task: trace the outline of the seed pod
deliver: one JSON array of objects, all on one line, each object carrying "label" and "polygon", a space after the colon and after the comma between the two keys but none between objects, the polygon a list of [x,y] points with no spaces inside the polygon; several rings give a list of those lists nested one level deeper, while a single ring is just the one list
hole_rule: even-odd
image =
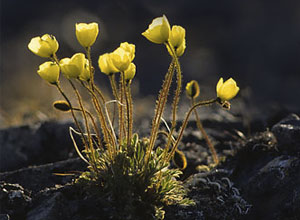
[{"label": "seed pod", "polygon": [[55,101],[53,104],[54,108],[55,108],[61,111],[67,111],[71,110],[71,109],[69,105],[66,101],[62,100],[57,100],[59,101]]}]

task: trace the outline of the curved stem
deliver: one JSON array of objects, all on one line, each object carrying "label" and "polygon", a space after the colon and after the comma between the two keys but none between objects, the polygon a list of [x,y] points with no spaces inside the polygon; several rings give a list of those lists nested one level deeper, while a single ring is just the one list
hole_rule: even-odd
[{"label": "curved stem", "polygon": [[190,116],[194,109],[195,109],[200,106],[210,105],[216,102],[217,100],[218,99],[214,99],[210,100],[199,102],[192,106],[189,110],[186,116],[180,129],[178,137],[167,159],[167,161],[169,161],[173,155],[176,150],[183,135],[184,130],[186,127]]},{"label": "curved stem", "polygon": [[[196,123],[198,128],[201,132],[208,146],[213,157],[214,163],[217,164],[219,163],[219,161],[215,148],[209,138],[201,122],[198,114],[197,109],[194,109],[194,113],[196,118]],[[194,103],[195,101],[193,97],[191,101],[192,106],[196,104]]]},{"label": "curved stem", "polygon": [[82,136],[82,139],[86,149],[88,149],[88,144],[87,146],[88,141],[86,139],[84,135],[84,133],[81,128],[77,119],[73,110],[72,104],[71,103],[69,99],[63,91],[58,83],[55,84],[55,85],[59,91],[65,99],[69,105],[70,107],[72,116],[77,127]]}]

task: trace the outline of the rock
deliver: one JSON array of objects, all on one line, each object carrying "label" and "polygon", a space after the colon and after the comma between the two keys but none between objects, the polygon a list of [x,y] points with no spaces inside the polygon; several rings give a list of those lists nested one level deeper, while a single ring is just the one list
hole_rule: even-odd
[{"label": "rock", "polygon": [[15,170],[31,165],[36,165],[63,160],[69,158],[71,152],[74,152],[73,144],[70,137],[68,128],[74,124],[68,123],[51,122],[45,122],[32,126],[27,125],[25,126],[16,127],[0,130],[0,172]]},{"label": "rock", "polygon": [[1,204],[0,209],[0,213],[6,213],[6,217],[5,215],[1,216],[0,220],[1,219],[10,219],[11,216],[14,219],[24,219],[27,209],[31,201],[32,200],[28,191],[24,190],[24,188],[18,184],[13,184],[2,182],[0,182],[0,200]]},{"label": "rock", "polygon": [[300,117],[295,114],[290,114],[290,115],[283,119],[272,127],[271,131],[274,133],[278,141],[278,147],[280,150],[287,151],[291,151],[293,152],[300,151]]}]

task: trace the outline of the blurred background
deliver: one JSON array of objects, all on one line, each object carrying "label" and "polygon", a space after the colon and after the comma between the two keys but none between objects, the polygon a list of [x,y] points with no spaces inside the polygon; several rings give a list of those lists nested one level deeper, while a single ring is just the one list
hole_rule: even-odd
[{"label": "blurred background", "polygon": [[[0,92],[0,125],[3,127],[51,118],[66,117],[52,109],[51,102],[61,98],[57,90],[40,79],[36,73],[38,66],[46,60],[31,53],[26,47],[32,37],[40,36],[46,33],[53,34],[61,44],[57,54],[59,58],[71,57],[75,52],[84,52],[75,38],[75,22],[98,22],[100,29],[98,39],[92,49],[92,59],[97,68],[98,55],[112,51],[119,46],[120,42],[127,41],[136,45],[136,57],[134,61],[137,67],[137,72],[134,84],[134,95],[141,103],[140,111],[149,111],[149,107],[153,109],[155,98],[168,67],[170,58],[164,46],[151,43],[141,35],[155,17],[165,14],[171,25],[182,25],[186,30],[187,49],[181,60],[184,77],[184,86],[190,80],[194,79],[199,82],[203,99],[214,97],[216,84],[221,76],[225,78],[232,77],[237,81],[241,91],[237,99],[243,100],[245,110],[250,109],[271,109],[275,106],[292,111],[299,111],[300,107],[300,0],[281,0],[263,1],[259,0],[245,1],[235,0],[231,1],[201,0],[186,1],[170,0],[133,0],[129,1],[121,0],[87,0],[83,1],[69,0],[62,1],[58,0],[47,1],[35,0],[1,0],[1,47]],[[96,78],[99,87],[107,91],[107,77],[96,68]],[[147,100],[151,100],[151,104],[144,104]]]}]

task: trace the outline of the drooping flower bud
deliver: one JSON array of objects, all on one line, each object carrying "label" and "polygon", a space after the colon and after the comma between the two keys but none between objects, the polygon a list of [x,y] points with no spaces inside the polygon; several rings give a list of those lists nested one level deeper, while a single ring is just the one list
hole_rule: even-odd
[{"label": "drooping flower bud", "polygon": [[86,60],[85,55],[82,53],[76,53],[70,58],[65,58],[59,61],[61,62],[59,62],[61,69],[62,72],[68,79],[73,78],[77,78],[81,75],[84,70],[84,68]]},{"label": "drooping flower bud", "polygon": [[57,100],[59,101],[55,101],[53,104],[53,106],[57,109],[61,111],[67,111],[71,110],[71,107],[70,106],[66,101],[62,100]]},{"label": "drooping flower bud", "polygon": [[170,33],[170,25],[165,15],[164,15],[161,17],[155,18],[149,26],[147,30],[141,34],[145,37],[150,41],[154,43],[161,44],[162,44],[168,41]]},{"label": "drooping flower bud", "polygon": [[76,36],[79,43],[85,48],[92,46],[96,40],[97,37],[99,32],[99,28],[97,23],[93,22],[93,23],[86,24],[88,23],[77,23],[75,27],[76,27]]},{"label": "drooping flower bud", "polygon": [[227,101],[235,97],[237,94],[239,90],[239,88],[234,80],[231,78],[224,82],[223,83],[223,78],[221,77],[217,84],[216,89],[218,99],[219,98],[223,101]]},{"label": "drooping flower bud", "polygon": [[44,63],[39,66],[39,70],[37,72],[40,76],[42,78],[47,81],[51,84],[56,84],[58,83],[59,75],[60,70],[58,65],[54,62],[50,61]]},{"label": "drooping flower bud", "polygon": [[59,45],[56,39],[53,35],[46,34],[41,37],[33,37],[28,45],[29,50],[33,52],[35,54],[41,57],[50,57],[54,55],[57,51],[59,47]]},{"label": "drooping flower bud", "polygon": [[186,89],[186,93],[188,97],[194,99],[192,98],[197,98],[199,96],[200,92],[200,88],[198,82],[194,80],[190,81],[188,84],[187,82]]}]

